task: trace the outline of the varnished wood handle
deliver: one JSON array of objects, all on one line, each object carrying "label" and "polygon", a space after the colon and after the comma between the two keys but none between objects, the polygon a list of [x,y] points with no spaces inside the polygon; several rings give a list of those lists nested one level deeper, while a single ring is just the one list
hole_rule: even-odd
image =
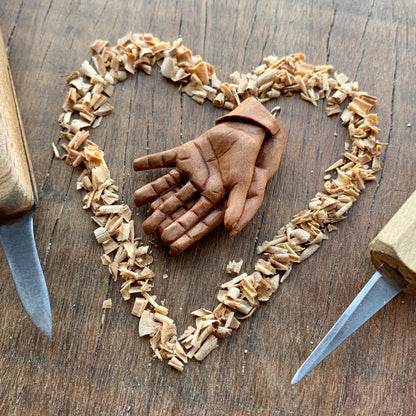
[{"label": "varnished wood handle", "polygon": [[383,263],[389,265],[398,270],[409,283],[409,287],[404,290],[408,292],[416,295],[416,190],[383,228],[369,245],[369,249],[372,260],[377,268]]},{"label": "varnished wood handle", "polygon": [[35,203],[36,198],[36,194],[33,176],[25,137],[16,98],[7,58],[4,47],[3,39],[0,32],[0,219],[9,218],[20,215],[32,209]]}]

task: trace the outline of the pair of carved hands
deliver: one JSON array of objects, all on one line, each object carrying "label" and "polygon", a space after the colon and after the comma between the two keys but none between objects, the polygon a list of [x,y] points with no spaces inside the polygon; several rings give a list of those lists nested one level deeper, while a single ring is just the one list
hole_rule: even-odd
[{"label": "pair of carved hands", "polygon": [[175,148],[136,159],[133,166],[136,171],[169,167],[173,168],[169,173],[138,189],[134,194],[134,201],[137,207],[152,201],[149,211],[150,216],[143,222],[143,228],[146,234],[158,233],[165,244],[170,245],[170,254],[178,254],[222,223],[233,237],[251,220],[263,202],[266,184],[278,168],[285,144],[286,138],[272,114],[256,98],[247,98],[235,110],[216,120],[216,125],[197,138]]}]

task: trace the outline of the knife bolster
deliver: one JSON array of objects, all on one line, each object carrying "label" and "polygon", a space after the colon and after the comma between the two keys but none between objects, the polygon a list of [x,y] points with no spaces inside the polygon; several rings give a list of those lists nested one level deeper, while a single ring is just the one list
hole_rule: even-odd
[{"label": "knife bolster", "polygon": [[370,252],[371,258],[373,263],[377,269],[383,264],[386,264],[397,270],[410,284],[402,291],[410,294],[416,295],[416,274],[413,270],[409,269],[406,265],[398,260],[395,253],[389,253],[382,247],[376,243],[371,247]]}]

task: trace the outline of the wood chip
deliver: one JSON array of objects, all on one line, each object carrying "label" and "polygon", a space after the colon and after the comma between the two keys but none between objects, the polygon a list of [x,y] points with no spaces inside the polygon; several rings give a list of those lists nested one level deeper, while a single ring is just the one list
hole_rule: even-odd
[{"label": "wood chip", "polygon": [[146,308],[148,304],[148,300],[147,300],[143,298],[137,297],[135,300],[131,313],[136,316],[139,317],[141,317]]},{"label": "wood chip", "polygon": [[214,335],[210,335],[195,354],[194,357],[196,360],[201,361],[206,358],[208,354],[212,352],[218,345],[218,338]]},{"label": "wood chip", "polygon": [[175,369],[181,372],[182,372],[184,368],[184,364],[178,358],[174,356],[168,361],[168,365],[172,366]]},{"label": "wood chip", "polygon": [[300,255],[300,262],[304,261],[317,251],[319,248],[320,247],[319,244],[314,244],[312,245],[307,247]]},{"label": "wood chip", "polygon": [[163,315],[167,315],[168,313],[168,309],[165,307],[157,303],[154,298],[147,293],[143,293],[143,295],[149,302],[153,307],[156,312],[158,312]]},{"label": "wood chip", "polygon": [[157,322],[153,319],[154,316],[155,315],[147,310],[145,310],[142,314],[140,319],[139,326],[139,336],[145,336],[150,335],[150,336],[155,334],[158,327],[161,327],[161,324]]},{"label": "wood chip", "polygon": [[55,144],[53,143],[51,143],[54,155],[54,156],[56,159],[60,159],[61,157],[57,148]]},{"label": "wood chip", "polygon": [[273,275],[276,273],[276,269],[267,261],[264,259],[260,258],[256,263],[255,268],[255,270],[260,272],[266,275]]},{"label": "wood chip", "polygon": [[243,259],[238,260],[240,261],[230,260],[227,266],[226,271],[228,274],[235,273],[239,274],[243,263]]},{"label": "wood chip", "polygon": [[94,234],[99,244],[103,244],[111,240],[111,236],[108,232],[104,227],[101,227],[94,230]]},{"label": "wood chip", "polygon": [[118,249],[119,245],[117,242],[112,239],[105,241],[102,245],[105,254],[108,254]]}]

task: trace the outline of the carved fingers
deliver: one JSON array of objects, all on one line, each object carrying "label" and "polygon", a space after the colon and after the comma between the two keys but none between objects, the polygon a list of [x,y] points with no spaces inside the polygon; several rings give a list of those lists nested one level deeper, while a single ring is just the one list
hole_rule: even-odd
[{"label": "carved fingers", "polygon": [[251,183],[246,196],[244,207],[241,217],[229,228],[226,226],[232,237],[233,237],[244,228],[257,212],[263,202],[266,186],[268,182],[277,171],[284,151],[286,137],[280,128],[276,134],[264,141],[263,145],[258,155],[255,166]]},{"label": "carved fingers", "polygon": [[[159,235],[164,243],[170,246],[170,254],[178,254],[203,237],[223,222],[225,207],[223,203],[215,206],[203,197],[191,199],[169,214],[164,213],[162,221],[158,221],[158,225],[151,230]],[[143,225],[145,232],[149,232],[148,222],[151,222],[155,214],[158,219],[165,202],[176,197],[176,194],[182,189],[178,186],[167,192],[152,203],[149,211],[150,215]]]},{"label": "carved fingers", "polygon": [[149,212],[149,217],[143,222],[143,229],[147,234],[156,233],[160,235],[163,242],[170,246],[172,254],[178,254],[218,226],[223,223],[233,236],[239,232],[255,214],[262,203],[267,182],[278,168],[285,142],[285,138],[277,122],[269,112],[256,99],[247,99],[240,107],[218,120],[216,126],[195,139],[173,149],[140,158],[134,161],[134,169],[138,171],[166,167],[174,167],[170,172],[134,192],[134,201],[137,206],[141,206],[152,201]]}]

